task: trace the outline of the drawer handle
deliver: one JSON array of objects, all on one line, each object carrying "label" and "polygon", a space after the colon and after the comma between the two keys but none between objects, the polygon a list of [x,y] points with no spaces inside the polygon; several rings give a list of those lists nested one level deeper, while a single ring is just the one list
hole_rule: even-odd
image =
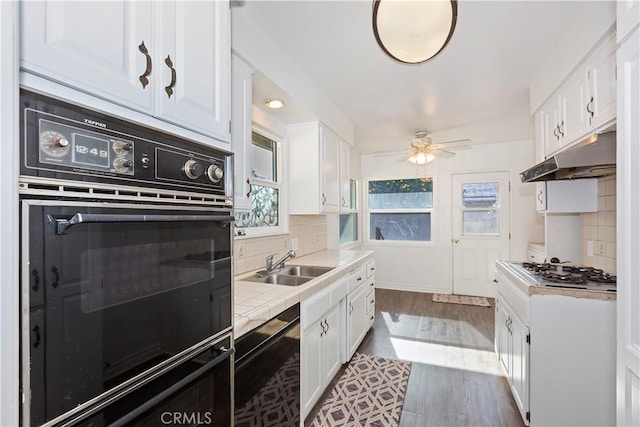
[{"label": "drawer handle", "polygon": [[360,276],[355,280],[359,281],[363,280],[362,279]]},{"label": "drawer handle", "polygon": [[371,314],[370,320],[373,320],[374,318],[373,314],[372,316]]},{"label": "drawer handle", "polygon": [[144,90],[149,83],[148,77],[151,73],[152,69],[152,61],[147,48],[144,43],[144,41],[142,41],[138,48],[141,53],[145,55],[146,59],[146,66],[145,70],[143,74],[139,76],[139,80],[141,83]]},{"label": "drawer handle", "polygon": [[373,298],[371,301],[371,304],[374,304],[375,302],[375,301]]},{"label": "drawer handle", "polygon": [[174,92],[173,89],[176,83],[177,78],[176,71],[174,67],[174,65],[170,57],[170,55],[168,55],[164,62],[168,67],[171,71],[171,81],[168,86],[165,87],[165,90],[168,96],[168,98],[172,98],[171,97]]},{"label": "drawer handle", "polygon": [[375,271],[375,267],[371,267],[370,270],[371,271]]},{"label": "drawer handle", "polygon": [[493,281],[494,283],[498,283],[497,279],[493,279]]}]

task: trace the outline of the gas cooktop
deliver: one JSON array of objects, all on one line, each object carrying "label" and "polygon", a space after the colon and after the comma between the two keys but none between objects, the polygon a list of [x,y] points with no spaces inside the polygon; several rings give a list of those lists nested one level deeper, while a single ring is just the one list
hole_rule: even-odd
[{"label": "gas cooktop", "polygon": [[590,267],[545,263],[538,263],[525,262],[521,263],[508,263],[509,267],[530,283],[537,286],[557,287],[564,288],[595,290],[612,292],[616,292],[616,277],[607,273],[602,270]]}]

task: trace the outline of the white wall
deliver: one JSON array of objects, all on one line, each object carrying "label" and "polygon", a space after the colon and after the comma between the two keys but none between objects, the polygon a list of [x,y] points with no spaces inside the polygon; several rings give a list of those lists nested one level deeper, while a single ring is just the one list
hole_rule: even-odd
[{"label": "white wall", "polygon": [[0,159],[0,192],[2,199],[0,210],[1,237],[0,242],[0,338],[0,426],[18,425],[18,371],[18,315],[19,311],[18,286],[18,184],[17,180],[18,172],[18,115],[18,60],[17,37],[17,3],[12,1],[0,1],[0,54],[2,61],[0,72],[0,137],[2,152]]},{"label": "white wall", "polygon": [[[371,178],[387,178],[432,176],[434,180],[434,226],[433,244],[427,247],[363,245],[363,249],[375,250],[377,287],[426,292],[451,293],[452,249],[451,237],[452,175],[456,173],[468,173],[502,171],[509,171],[512,189],[510,200],[510,228],[512,236],[510,251],[512,260],[525,260],[528,241],[543,241],[544,226],[543,218],[537,214],[535,206],[535,185],[520,183],[519,172],[534,164],[534,144],[532,140],[503,143],[473,145],[469,150],[458,150],[456,156],[450,159],[436,159],[425,168],[416,166],[406,161],[398,162],[401,153],[362,155],[361,170],[363,180]],[[363,197],[366,197],[366,188],[362,187]]]}]

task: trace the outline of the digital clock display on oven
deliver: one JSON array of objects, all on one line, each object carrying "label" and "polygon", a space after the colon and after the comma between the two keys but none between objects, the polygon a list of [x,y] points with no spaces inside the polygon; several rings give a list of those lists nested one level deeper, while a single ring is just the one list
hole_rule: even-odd
[{"label": "digital clock display on oven", "polygon": [[111,165],[110,158],[110,144],[109,140],[94,137],[77,133],[73,133],[72,162],[76,164],[94,166],[109,169]]}]

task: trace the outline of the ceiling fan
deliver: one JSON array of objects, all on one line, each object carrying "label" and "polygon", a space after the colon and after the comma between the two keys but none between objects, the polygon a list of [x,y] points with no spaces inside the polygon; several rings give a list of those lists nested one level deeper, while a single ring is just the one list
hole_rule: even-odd
[{"label": "ceiling fan", "polygon": [[410,137],[411,145],[410,152],[398,160],[403,161],[407,160],[416,164],[423,165],[430,162],[436,158],[449,158],[454,157],[455,153],[447,150],[455,148],[467,148],[471,146],[471,140],[467,139],[451,141],[433,144],[432,139],[428,136],[426,131],[417,131],[412,139]]}]

